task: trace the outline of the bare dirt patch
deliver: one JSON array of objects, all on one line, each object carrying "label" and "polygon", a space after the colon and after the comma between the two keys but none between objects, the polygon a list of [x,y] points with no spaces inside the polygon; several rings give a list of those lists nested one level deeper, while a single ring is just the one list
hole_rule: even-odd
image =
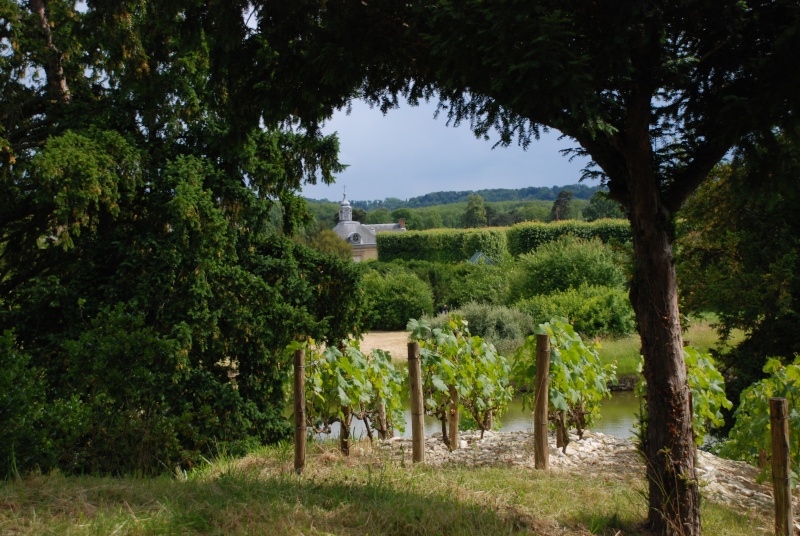
[{"label": "bare dirt patch", "polygon": [[409,341],[409,332],[403,331],[373,331],[364,335],[363,340],[360,345],[361,351],[367,354],[373,349],[379,349],[384,350],[390,353],[394,361],[406,360],[408,351],[407,344]]}]

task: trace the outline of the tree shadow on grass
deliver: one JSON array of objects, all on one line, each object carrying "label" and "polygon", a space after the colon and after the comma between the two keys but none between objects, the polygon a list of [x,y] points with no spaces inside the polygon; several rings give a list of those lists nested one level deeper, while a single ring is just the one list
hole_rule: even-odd
[{"label": "tree shadow on grass", "polygon": [[286,476],[255,478],[248,475],[225,475],[181,482],[165,478],[137,479],[46,477],[27,478],[0,489],[0,502],[14,503],[13,519],[0,515],[0,527],[21,533],[106,533],[124,527],[124,534],[255,534],[420,535],[539,534],[545,536],[564,534],[563,529],[550,522],[536,520],[521,507],[481,504],[455,496],[457,487],[436,490],[426,489],[432,485],[409,471],[388,485],[379,476],[366,480],[363,475],[333,479]]}]

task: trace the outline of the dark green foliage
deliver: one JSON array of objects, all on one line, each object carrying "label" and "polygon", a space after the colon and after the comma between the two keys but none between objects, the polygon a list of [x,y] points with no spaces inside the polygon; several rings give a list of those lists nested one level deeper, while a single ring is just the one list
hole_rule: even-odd
[{"label": "dark green foliage", "polygon": [[632,307],[626,291],[619,288],[584,284],[579,287],[536,296],[518,302],[515,307],[531,316],[535,323],[541,323],[550,318],[559,317],[567,318],[577,331],[587,337],[606,336],[618,336],[630,334],[635,330],[635,321]]},{"label": "dark green foliage", "polygon": [[519,224],[508,229],[508,251],[515,256],[534,251],[543,244],[553,241],[564,235],[570,235],[587,240],[597,238],[606,243],[626,243],[631,241],[630,224],[624,220],[599,220],[592,222],[584,222],[571,220],[561,222],[543,223],[535,222]]},{"label": "dark green foliage", "polygon": [[591,198],[587,206],[583,209],[582,214],[584,219],[591,222],[599,219],[610,218],[622,218],[624,214],[619,203],[613,200],[608,197],[608,192],[602,191],[597,191]]},{"label": "dark green foliage", "polygon": [[504,303],[508,294],[508,273],[511,268],[509,264],[503,263],[497,264],[460,262],[456,264],[413,260],[412,261],[370,262],[367,266],[384,274],[391,272],[396,267],[401,267],[414,273],[432,289],[435,307],[446,305],[451,309],[472,301],[498,305]]},{"label": "dark green foliage", "polygon": [[391,217],[393,222],[396,222],[404,218],[406,225],[406,229],[411,230],[420,230],[424,228],[424,223],[422,218],[418,212],[407,208],[400,208],[402,209],[397,209],[391,212]]},{"label": "dark green foliage", "polygon": [[764,376],[763,367],[769,357],[780,356],[786,360],[800,351],[800,342],[796,336],[800,328],[800,225],[796,214],[800,198],[800,188],[796,179],[800,174],[800,147],[794,137],[765,140],[738,155],[731,163],[720,166],[683,208],[678,227],[679,237],[678,274],[680,278],[682,307],[688,312],[714,312],[719,320],[718,325],[723,336],[735,328],[746,330],[746,338],[735,349],[718,357],[734,376],[730,388],[731,398],[737,402],[743,389]]},{"label": "dark green foliage", "polygon": [[423,207],[454,203],[462,203],[468,201],[469,195],[477,195],[481,197],[487,202],[505,201],[532,200],[554,201],[562,191],[571,191],[576,199],[588,199],[601,188],[597,186],[588,186],[584,184],[574,184],[574,185],[546,187],[529,187],[518,189],[490,189],[462,192],[436,192],[408,199],[406,203],[408,207]]},{"label": "dark green foliage", "polygon": [[487,211],[482,197],[478,195],[473,195],[468,196],[467,207],[462,217],[462,223],[464,228],[476,228],[485,227],[487,224]]},{"label": "dark green foliage", "polygon": [[[17,345],[11,331],[6,331],[0,338],[0,416],[0,429],[4,438],[0,443],[0,477],[13,476],[19,469],[24,470],[36,463],[41,463],[48,450],[46,446],[46,428],[43,424],[45,407],[45,386],[41,372],[30,367],[30,356],[21,351]],[[52,466],[52,462],[47,459],[46,467]]]},{"label": "dark green foliage", "polygon": [[279,129],[294,107],[319,120],[321,109],[299,104],[305,97],[272,76],[260,78],[260,93],[270,95],[271,112],[251,113],[233,78],[241,74],[231,51],[250,35],[238,3],[91,3],[76,11],[74,2],[51,0],[38,12],[32,3],[0,2],[0,88],[0,331],[13,330],[16,340],[3,340],[3,383],[20,387],[0,392],[0,408],[9,403],[15,413],[3,412],[3,447],[0,472],[55,468],[70,472],[153,473],[189,466],[219,451],[241,452],[250,446],[282,438],[290,432],[283,414],[284,346],[305,335],[330,343],[360,332],[360,268],[294,243],[286,237],[309,221],[298,192],[303,182],[330,181],[343,168],[337,159],[338,141],[311,128]]},{"label": "dark green foliage", "polygon": [[625,280],[625,275],[620,256],[597,239],[586,241],[567,236],[555,241],[544,244],[534,252],[520,256],[511,280],[511,303],[535,296],[579,287],[584,284],[614,287],[621,287]]},{"label": "dark green foliage", "polygon": [[564,190],[559,193],[558,198],[554,201],[549,218],[550,221],[559,221],[567,219],[569,216],[572,198],[574,194],[570,191]]},{"label": "dark green foliage", "polygon": [[424,315],[431,315],[433,311],[433,297],[430,287],[418,277],[408,270],[395,265],[382,273],[373,269],[364,276],[363,286],[364,290],[364,317],[365,329],[390,330],[403,330],[410,318],[418,318]]},{"label": "dark green foliage", "polygon": [[377,236],[378,255],[381,261],[406,260],[423,260],[447,263],[460,262],[468,259],[476,252],[481,252],[491,259],[499,261],[507,254],[505,230],[485,229],[478,230],[441,230],[418,232],[394,233],[382,233]]}]

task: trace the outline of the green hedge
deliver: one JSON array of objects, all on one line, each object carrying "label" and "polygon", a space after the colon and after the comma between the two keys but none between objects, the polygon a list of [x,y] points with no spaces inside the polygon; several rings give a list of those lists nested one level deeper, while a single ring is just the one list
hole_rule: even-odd
[{"label": "green hedge", "polygon": [[507,230],[508,251],[515,256],[536,250],[542,244],[553,241],[564,235],[570,235],[587,240],[597,237],[605,243],[614,241],[624,243],[631,241],[630,223],[626,220],[620,219],[602,219],[592,222],[586,222],[574,220],[559,221],[550,223],[530,222],[515,225]]},{"label": "green hedge", "polygon": [[535,323],[543,323],[554,317],[566,317],[574,325],[575,330],[588,337],[603,335],[622,336],[633,332],[635,328],[635,320],[633,311],[627,292],[620,288],[592,285],[583,285],[578,288],[570,288],[566,290],[540,295],[518,302],[515,307],[532,317]]},{"label": "green hedge", "polygon": [[363,281],[364,297],[364,322],[367,330],[401,330],[405,328],[410,318],[416,318],[433,313],[433,297],[429,286],[412,272],[399,266],[381,273],[375,270],[371,270],[365,274]]},{"label": "green hedge", "polygon": [[380,261],[407,260],[422,260],[449,263],[467,260],[477,251],[496,261],[501,260],[508,253],[506,232],[506,228],[492,228],[490,229],[451,229],[397,233],[381,233],[377,235],[378,256]]}]

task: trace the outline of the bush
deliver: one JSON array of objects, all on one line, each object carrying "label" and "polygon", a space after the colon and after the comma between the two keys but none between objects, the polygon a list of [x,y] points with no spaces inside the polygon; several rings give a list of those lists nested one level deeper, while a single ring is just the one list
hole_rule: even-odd
[{"label": "bush", "polygon": [[366,265],[385,275],[399,268],[414,273],[429,286],[433,294],[433,301],[436,306],[448,305],[451,309],[472,301],[482,303],[503,304],[508,294],[508,272],[510,268],[506,265],[494,265],[480,262],[476,264],[465,262],[455,264],[416,260],[408,261],[397,260],[390,262],[373,261]]},{"label": "bush", "polygon": [[41,431],[41,423],[44,406],[45,385],[36,371],[28,368],[30,357],[15,346],[13,334],[7,330],[0,338],[0,415],[0,429],[4,438],[0,442],[0,477],[16,474],[19,468],[29,467],[42,461],[40,448],[45,438]]},{"label": "bush", "polygon": [[493,260],[498,261],[502,260],[508,254],[506,233],[505,229],[482,229],[476,230],[446,229],[440,230],[399,233],[382,233],[377,236],[378,257],[381,261],[406,260],[423,260],[446,263],[452,263],[467,260],[476,252],[481,252]]},{"label": "bush", "polygon": [[417,276],[406,269],[399,267],[385,269],[385,273],[375,270],[369,271],[364,277],[363,283],[364,293],[364,320],[366,329],[393,330],[401,330],[405,328],[410,318],[417,318],[423,315],[431,315],[433,311],[433,295],[429,286]]},{"label": "bush", "polygon": [[537,296],[518,302],[516,307],[530,316],[535,323],[542,323],[553,317],[566,317],[573,325],[576,331],[590,337],[601,335],[623,335],[633,332],[635,328],[635,322],[633,310],[626,292],[619,288],[583,284],[577,288]]},{"label": "bush", "polygon": [[[535,325],[532,318],[523,311],[512,308],[472,302],[466,304],[451,312],[451,314],[462,317],[467,321],[471,333],[481,337],[494,344],[502,355],[512,355],[524,343],[527,336],[534,332]],[[448,315],[439,315],[431,321],[431,328],[445,328],[448,324]]]},{"label": "bush", "polygon": [[557,240],[563,236],[569,235],[587,240],[596,238],[605,243],[626,243],[631,241],[630,225],[627,220],[619,219],[602,219],[592,222],[586,222],[571,220],[548,223],[531,222],[515,225],[507,230],[508,250],[514,257],[536,250],[544,244]]},{"label": "bush", "polygon": [[491,305],[500,305],[505,303],[509,290],[509,281],[508,274],[510,267],[506,264],[495,265],[479,262],[477,264],[463,263],[459,265],[459,269],[453,271],[453,278],[449,283],[449,298],[443,302],[455,307],[468,304],[472,302]]},{"label": "bush", "polygon": [[621,260],[617,254],[597,239],[587,241],[570,237],[564,237],[556,241],[543,245],[536,252],[524,255],[519,258],[515,273],[510,284],[510,293],[512,302],[543,294],[548,294],[573,288],[577,288],[583,284],[613,287],[621,286],[625,280],[625,272]]}]

